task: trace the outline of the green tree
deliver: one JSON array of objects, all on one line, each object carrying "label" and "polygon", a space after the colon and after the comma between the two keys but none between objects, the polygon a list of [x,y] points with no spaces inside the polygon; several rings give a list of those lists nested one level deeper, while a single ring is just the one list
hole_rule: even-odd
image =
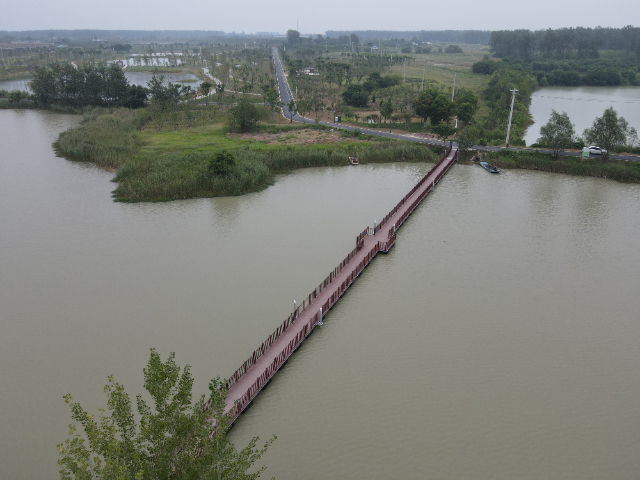
[{"label": "green tree", "polygon": [[547,124],[540,128],[541,136],[537,141],[552,149],[555,157],[558,157],[560,152],[573,146],[575,139],[575,133],[574,126],[571,122],[567,113],[560,114],[552,109],[551,117]]},{"label": "green tree", "polygon": [[428,117],[433,125],[443,122],[448,122],[450,118],[452,110],[452,103],[448,96],[442,93],[438,90],[434,88],[423,89],[413,103],[415,113],[426,121]]},{"label": "green tree", "polygon": [[454,103],[454,111],[460,121],[468,125],[473,119],[479,108],[478,97],[471,91],[465,89],[459,93]]},{"label": "green tree", "polygon": [[296,30],[291,29],[287,31],[287,42],[291,45],[295,45],[299,43],[300,41],[300,33]]},{"label": "green tree", "polygon": [[210,92],[213,85],[210,82],[206,81],[200,85],[200,87],[204,96],[207,97],[208,97],[209,93]]},{"label": "green tree", "polygon": [[159,105],[163,109],[167,107],[171,104],[177,103],[180,92],[180,86],[169,82],[168,86],[163,86],[164,75],[160,75],[154,74],[149,82],[146,83],[152,98],[152,102]]},{"label": "green tree", "polygon": [[234,107],[230,108],[228,114],[228,123],[231,130],[242,132],[246,132],[254,130],[261,118],[260,112],[247,96],[242,96]]},{"label": "green tree", "polygon": [[356,84],[352,84],[347,87],[346,91],[341,94],[346,104],[355,107],[365,107],[369,96],[366,90],[360,85]]},{"label": "green tree", "polygon": [[606,109],[602,116],[595,119],[591,128],[585,129],[584,136],[587,143],[598,146],[607,150],[607,152],[602,158],[607,159],[612,150],[625,145],[634,145],[638,143],[637,132],[635,128],[629,126],[628,122],[622,117],[618,117],[617,112],[611,107]]},{"label": "green tree", "polygon": [[381,104],[380,109],[380,113],[383,118],[385,118],[385,124],[387,119],[391,118],[391,117],[393,113],[393,105],[390,98],[389,100],[388,98],[387,102],[382,101]]},{"label": "green tree", "polygon": [[267,103],[271,109],[271,113],[272,115],[274,110],[276,107],[280,107],[284,104],[280,100],[279,94],[275,88],[269,88],[266,92],[265,99]]},{"label": "green tree", "polygon": [[436,124],[442,122],[448,123],[450,119],[452,112],[452,104],[450,99],[447,95],[440,93],[434,100],[431,107],[430,115],[431,123]]},{"label": "green tree", "polygon": [[306,113],[307,113],[311,110],[311,106],[310,103],[305,100],[300,100],[297,104],[297,108],[301,115],[304,117]]},{"label": "green tree", "polygon": [[287,106],[289,111],[290,119],[290,123],[292,123],[293,116],[295,116],[297,112],[297,108],[296,103],[294,99],[292,99],[288,102]]},{"label": "green tree", "polygon": [[131,85],[128,90],[126,95],[123,100],[123,106],[128,107],[126,108],[134,109],[143,107],[148,96],[148,92],[146,88],[142,86],[138,85]]},{"label": "green tree", "polygon": [[[231,419],[225,413],[226,384],[217,377],[209,383],[209,400],[203,395],[192,405],[193,380],[188,364],[181,373],[174,360],[175,356],[172,352],[164,364],[158,353],[152,348],[147,367],[144,371],[144,387],[153,401],[150,407],[140,394],[136,396],[137,413],[140,420],[136,423],[131,399],[122,386],[110,376],[106,388],[108,415],[101,408],[98,421],[78,403],[72,403],[72,397],[68,394],[64,397],[71,410],[72,418],[75,423],[70,425],[70,438],[58,445],[60,474],[62,480],[118,479],[129,480],[175,479],[236,479],[253,480],[261,474],[265,467],[256,470],[252,467],[262,456],[275,437],[268,441],[263,448],[255,447],[259,438],[255,437],[239,452],[227,437]],[[76,432],[77,423],[83,428],[85,438]]]},{"label": "green tree", "polygon": [[478,125],[469,125],[460,131],[457,136],[458,142],[461,149],[465,149],[473,146],[474,145],[479,144],[482,138],[483,132],[482,128]]},{"label": "green tree", "polygon": [[445,123],[440,123],[432,127],[432,132],[438,136],[442,141],[446,141],[447,138],[453,135],[456,131],[456,129],[450,126]]}]

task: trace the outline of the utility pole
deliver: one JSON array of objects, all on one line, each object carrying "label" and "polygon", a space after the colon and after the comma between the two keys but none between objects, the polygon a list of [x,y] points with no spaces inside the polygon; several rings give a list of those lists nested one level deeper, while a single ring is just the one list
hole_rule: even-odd
[{"label": "utility pole", "polygon": [[512,93],[512,99],[510,113],[509,117],[507,133],[506,142],[506,146],[508,149],[509,145],[509,141],[511,125],[515,99],[515,97],[516,93],[520,90],[514,89],[510,90]]},{"label": "utility pole", "polygon": [[406,58],[404,59],[403,68],[403,83],[405,83],[406,75]]},{"label": "utility pole", "polygon": [[426,67],[426,62],[423,67],[423,72],[422,83],[421,90],[423,90],[424,86],[425,73]]},{"label": "utility pole", "polygon": [[452,94],[452,104],[454,100],[455,91],[456,77],[456,75],[458,74],[454,74],[454,78]]}]

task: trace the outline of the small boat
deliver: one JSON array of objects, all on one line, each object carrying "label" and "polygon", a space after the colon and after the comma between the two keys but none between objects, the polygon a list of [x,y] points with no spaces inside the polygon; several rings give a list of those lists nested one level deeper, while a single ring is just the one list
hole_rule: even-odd
[{"label": "small boat", "polygon": [[357,158],[355,157],[349,157],[349,160],[352,165],[357,165],[359,164]]},{"label": "small boat", "polygon": [[486,162],[482,161],[481,160],[480,164],[485,170],[491,173],[500,173],[500,171],[497,167],[493,166]]}]

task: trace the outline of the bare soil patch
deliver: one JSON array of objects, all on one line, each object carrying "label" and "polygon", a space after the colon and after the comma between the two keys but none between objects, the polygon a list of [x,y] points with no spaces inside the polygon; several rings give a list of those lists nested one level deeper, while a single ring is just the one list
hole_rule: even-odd
[{"label": "bare soil patch", "polygon": [[321,144],[332,144],[344,142],[356,142],[363,141],[352,137],[345,137],[338,131],[328,131],[305,129],[274,134],[270,133],[253,133],[237,134],[229,133],[228,137],[236,137],[241,139],[257,141],[265,144],[272,145],[280,144],[283,145],[298,145]]}]

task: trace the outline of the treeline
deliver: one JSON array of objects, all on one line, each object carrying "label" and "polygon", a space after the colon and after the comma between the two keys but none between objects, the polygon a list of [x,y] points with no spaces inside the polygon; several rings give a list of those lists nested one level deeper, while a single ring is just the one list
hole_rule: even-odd
[{"label": "treeline", "polygon": [[[29,40],[33,39],[46,40],[65,38],[77,40],[91,40],[102,39],[117,40],[126,39],[149,40],[185,39],[194,38],[222,36],[226,35],[225,32],[219,31],[195,30],[154,30],[150,31],[142,30],[95,30],[91,29],[77,30],[65,30],[54,29],[50,30],[5,31],[0,31],[0,37],[9,36],[16,39]],[[241,34],[232,34],[235,36]]]},{"label": "treeline", "polygon": [[517,61],[511,62],[506,59],[502,61],[496,61],[487,58],[475,63],[472,68],[473,73],[490,75],[502,65],[507,64],[519,65],[535,76],[539,85],[544,86],[550,85],[555,86],[605,86],[640,85],[640,69],[637,62],[622,58],[604,59],[540,60],[529,62]]},{"label": "treeline", "polygon": [[413,31],[382,31],[378,30],[356,31],[339,31],[329,30],[325,32],[327,37],[332,38],[337,38],[341,36],[355,34],[363,40],[374,39],[390,40],[401,39],[409,39],[416,38],[421,41],[430,42],[450,42],[487,45],[492,35],[492,31],[472,30]]},{"label": "treeline", "polygon": [[489,114],[480,125],[473,125],[466,135],[474,136],[478,143],[499,145],[504,144],[506,137],[506,130],[512,97],[511,89],[517,89],[514,106],[510,139],[510,145],[525,145],[523,137],[527,127],[531,122],[529,111],[529,107],[531,103],[531,96],[537,84],[536,78],[528,71],[520,65],[504,64],[493,73],[488,85],[482,94],[489,108]]},{"label": "treeline", "polygon": [[124,74],[123,70],[116,64],[109,65],[103,64],[86,64],[75,67],[68,63],[53,63],[45,67],[35,67],[33,79],[30,84],[35,100],[40,104],[45,105],[58,104],[74,106],[87,105],[100,106],[121,104],[133,108],[142,106],[147,96],[146,89],[142,87],[130,85]]},{"label": "treeline", "polygon": [[532,61],[537,58],[548,59],[597,58],[601,50],[616,50],[634,54],[640,56],[640,28],[629,26],[622,28],[572,28],[552,29],[536,31],[524,30],[492,31],[489,43],[492,51],[496,57]]}]

